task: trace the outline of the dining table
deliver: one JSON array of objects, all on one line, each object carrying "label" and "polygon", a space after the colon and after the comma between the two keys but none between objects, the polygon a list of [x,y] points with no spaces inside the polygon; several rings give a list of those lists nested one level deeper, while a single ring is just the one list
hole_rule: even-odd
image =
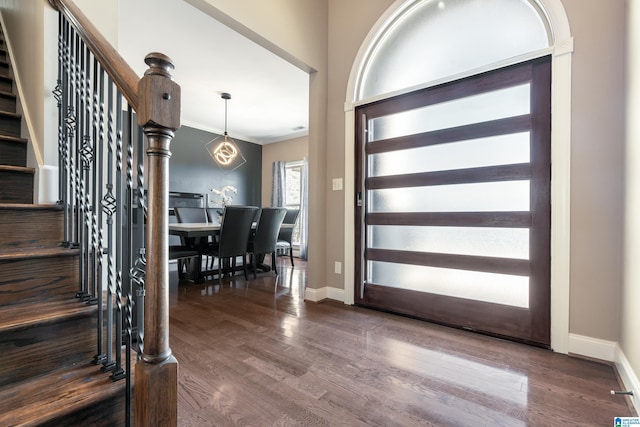
[{"label": "dining table", "polygon": [[[210,239],[214,240],[219,233],[221,228],[220,224],[216,222],[211,222],[207,223],[175,223],[169,224],[169,234],[179,236],[184,239],[186,244],[197,250],[205,245],[207,245]],[[194,258],[191,262],[186,263],[188,277],[196,282],[200,282],[205,281],[205,277],[212,272],[203,270],[202,265],[202,256]],[[271,267],[260,260],[258,264],[258,268],[263,271],[270,271]],[[281,228],[293,227],[293,224],[282,224]],[[257,224],[254,222],[253,227],[255,228]]]},{"label": "dining table", "polygon": [[[169,234],[179,236],[186,245],[199,251],[211,240],[216,238],[219,233],[221,226],[219,223],[210,222],[212,223],[175,223],[169,224]],[[181,271],[178,272],[180,280],[187,279],[199,283],[205,281],[207,271],[203,271],[202,264],[202,255],[187,260],[183,263],[186,270],[186,275]]]}]

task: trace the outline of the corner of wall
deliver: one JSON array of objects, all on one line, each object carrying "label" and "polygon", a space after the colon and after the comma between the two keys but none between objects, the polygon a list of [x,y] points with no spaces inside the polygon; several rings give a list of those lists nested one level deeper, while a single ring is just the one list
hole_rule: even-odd
[{"label": "corner of wall", "polygon": [[345,302],[345,294],[343,289],[326,286],[321,288],[307,288],[305,291],[305,300],[313,302],[319,302],[328,299],[341,302]]},{"label": "corner of wall", "polygon": [[629,397],[637,413],[640,412],[640,380],[637,374],[634,370],[620,347],[616,343],[615,354],[615,365],[625,390],[633,391],[634,394]]},{"label": "corner of wall", "polygon": [[634,395],[629,397],[636,411],[640,408],[640,380],[618,343],[580,335],[570,334],[569,339],[569,353],[574,355],[586,357],[614,363],[620,380],[623,391],[633,391]]}]

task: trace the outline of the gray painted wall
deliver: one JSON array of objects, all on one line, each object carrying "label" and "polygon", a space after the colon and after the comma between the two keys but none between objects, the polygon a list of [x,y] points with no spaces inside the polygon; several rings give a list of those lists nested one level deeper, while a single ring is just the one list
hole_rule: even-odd
[{"label": "gray painted wall", "polygon": [[211,201],[210,206],[215,206],[216,195],[209,190],[213,188],[221,189],[224,185],[231,185],[237,188],[238,192],[233,199],[233,204],[239,204],[261,206],[261,185],[262,149],[260,145],[234,139],[241,151],[247,162],[233,171],[224,170],[220,169],[207,152],[205,145],[219,135],[193,128],[182,126],[176,133],[171,145],[172,158],[170,158],[169,187],[170,191],[208,194]]}]

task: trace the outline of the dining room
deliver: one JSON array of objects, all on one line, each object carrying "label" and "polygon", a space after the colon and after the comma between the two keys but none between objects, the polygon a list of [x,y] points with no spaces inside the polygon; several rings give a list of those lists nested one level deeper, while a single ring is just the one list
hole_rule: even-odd
[{"label": "dining room", "polygon": [[[228,166],[217,162],[213,150],[224,139],[224,135],[183,125],[176,133],[170,162],[169,185],[169,227],[171,248],[189,245],[191,250],[205,252],[206,242],[211,243],[219,236],[225,207],[249,206],[257,208],[253,223],[254,234],[263,209],[273,206],[283,207],[288,211],[300,212],[301,203],[300,172],[300,166],[307,155],[307,136],[266,144],[253,143],[235,138],[231,139],[241,161]],[[176,269],[189,270],[189,276],[199,282],[205,281],[204,271],[213,271],[212,256],[200,254],[184,262],[175,258],[184,254],[172,255],[170,250],[171,263]],[[304,222],[297,215],[292,224],[285,223],[280,227],[285,230],[297,227],[292,234],[293,240],[287,248],[280,247],[278,253],[290,258],[290,264],[294,262],[293,257],[300,258],[300,227]],[[271,201],[274,163],[285,165],[294,165],[293,174],[289,169],[282,175],[281,184],[284,190],[279,200]],[[270,271],[270,261],[263,263],[260,255],[259,271]],[[242,260],[238,259],[238,267],[242,266]],[[182,219],[179,214],[182,210]]]}]

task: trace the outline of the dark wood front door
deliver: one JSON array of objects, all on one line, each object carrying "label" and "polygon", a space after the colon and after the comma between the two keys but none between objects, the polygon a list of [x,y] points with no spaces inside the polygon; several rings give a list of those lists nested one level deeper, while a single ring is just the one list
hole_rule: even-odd
[{"label": "dark wood front door", "polygon": [[399,313],[445,324],[502,336],[547,347],[550,343],[550,193],[551,65],[549,56],[535,60],[358,107],[356,112],[357,146],[356,182],[358,197],[356,212],[356,304]]}]

